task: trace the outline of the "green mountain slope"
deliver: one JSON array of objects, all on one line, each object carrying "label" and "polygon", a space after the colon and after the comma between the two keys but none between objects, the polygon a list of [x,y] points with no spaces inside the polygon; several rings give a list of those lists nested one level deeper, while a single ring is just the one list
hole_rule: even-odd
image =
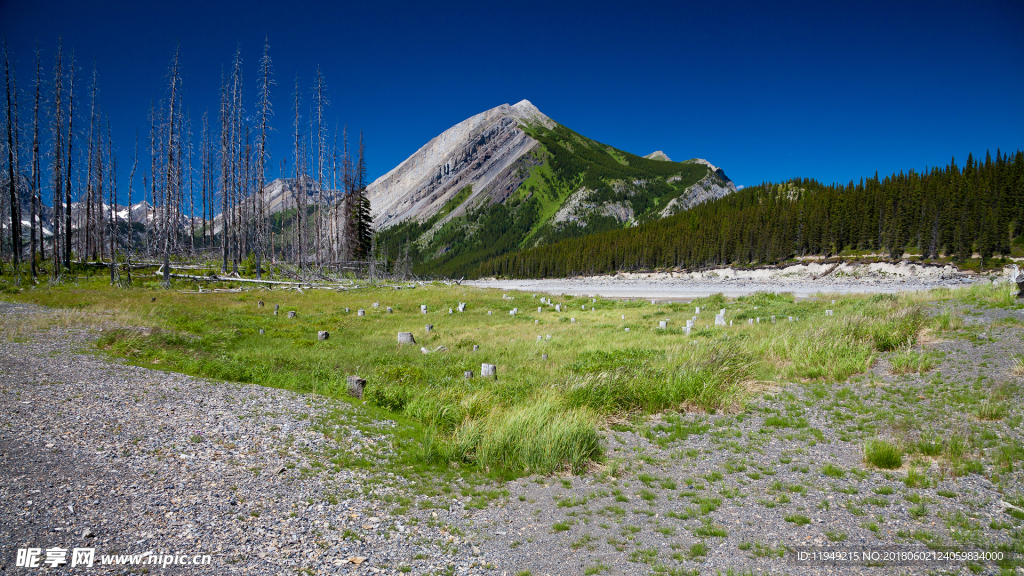
[{"label": "green mountain slope", "polygon": [[723,195],[736,190],[724,175],[703,161],[672,162],[645,158],[602,144],[555,123],[551,128],[538,123],[519,125],[538,145],[517,160],[509,172],[509,193],[498,197],[475,195],[468,186],[447,200],[441,209],[425,220],[407,220],[378,232],[376,248],[391,260],[410,258],[414,272],[421,275],[459,277],[476,270],[482,262],[512,252],[597,233],[626,228],[653,221],[707,199],[707,195]]}]

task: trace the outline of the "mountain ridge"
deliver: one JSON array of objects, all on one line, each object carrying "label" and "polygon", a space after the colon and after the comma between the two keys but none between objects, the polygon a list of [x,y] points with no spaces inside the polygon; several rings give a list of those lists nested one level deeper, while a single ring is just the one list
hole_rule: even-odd
[{"label": "mountain ridge", "polygon": [[369,185],[367,191],[378,236],[378,245],[393,259],[410,257],[417,271],[428,274],[457,274],[481,258],[664,217],[700,203],[735,192],[735,186],[721,170],[703,158],[673,163],[666,155],[642,157],[597,142],[558,124],[525,99],[513,105],[504,104],[465,119],[427,142],[404,161]]}]

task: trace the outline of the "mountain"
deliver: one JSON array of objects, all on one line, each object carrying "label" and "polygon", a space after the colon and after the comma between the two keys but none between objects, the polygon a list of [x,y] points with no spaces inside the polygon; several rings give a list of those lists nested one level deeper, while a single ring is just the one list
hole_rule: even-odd
[{"label": "mountain", "polygon": [[633,226],[668,216],[736,191],[724,172],[701,158],[673,163],[663,152],[641,157],[589,139],[552,120],[525,99],[514,105],[504,104],[461,122],[434,138],[398,166],[369,185],[367,191],[377,232],[377,246],[393,260],[409,258],[418,274],[459,276],[487,258],[574,237]]},{"label": "mountain", "polygon": [[644,158],[655,160],[672,161],[663,151],[659,150],[644,156]]}]

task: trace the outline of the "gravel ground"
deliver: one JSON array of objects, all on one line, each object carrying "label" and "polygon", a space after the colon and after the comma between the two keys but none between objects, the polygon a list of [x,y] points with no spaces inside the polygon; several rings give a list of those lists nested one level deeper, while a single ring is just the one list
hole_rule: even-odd
[{"label": "gravel ground", "polygon": [[[937,366],[923,375],[891,375],[887,355],[867,374],[842,385],[799,383],[768,389],[739,414],[669,416],[606,432],[607,463],[579,477],[529,477],[495,486],[475,486],[457,479],[446,496],[424,495],[423,487],[388,472],[388,421],[373,421],[356,405],[269,388],[210,381],[123,364],[95,353],[88,331],[56,328],[32,337],[0,340],[0,571],[96,574],[142,573],[141,567],[16,568],[16,548],[93,547],[100,554],[210,554],[211,565],[149,569],[180,574],[522,574],[716,574],[720,573],[871,574],[973,573],[961,562],[899,567],[797,565],[792,548],[798,546],[921,546],[939,543],[964,548],[1017,545],[1023,514],[1005,502],[1022,495],[1020,377],[1012,373],[1012,356],[1022,354],[1020,311],[966,310],[969,325],[960,339],[928,342]],[[880,471],[863,464],[864,439],[881,436],[912,444],[930,430],[942,445],[958,434],[968,443],[963,460],[981,462],[981,473],[955,468],[944,459],[915,455],[914,472],[923,473],[923,484],[909,482],[911,456],[898,471]],[[1008,400],[1008,411],[997,420],[982,421],[975,414],[978,399],[994,390]],[[340,452],[354,458],[373,454],[378,463],[368,468],[331,465]],[[0,315],[47,315],[45,308],[0,303]],[[999,573],[993,563],[980,564],[980,573]],[[1009,465],[998,465],[999,453],[1008,453]]]}]

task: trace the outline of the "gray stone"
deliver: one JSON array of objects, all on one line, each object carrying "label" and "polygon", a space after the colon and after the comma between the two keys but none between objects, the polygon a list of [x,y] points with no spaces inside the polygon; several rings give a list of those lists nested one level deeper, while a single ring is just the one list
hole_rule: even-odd
[{"label": "gray stone", "polygon": [[399,344],[414,344],[416,343],[412,332],[398,332],[397,339]]},{"label": "gray stone", "polygon": [[366,383],[366,380],[356,376],[349,376],[347,379],[347,391],[350,396],[357,398],[362,398]]}]

